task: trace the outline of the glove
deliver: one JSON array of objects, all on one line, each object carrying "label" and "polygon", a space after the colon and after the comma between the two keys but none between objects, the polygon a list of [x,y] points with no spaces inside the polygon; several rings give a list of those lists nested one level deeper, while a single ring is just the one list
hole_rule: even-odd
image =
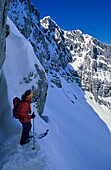
[{"label": "glove", "polygon": [[34,111],[33,114],[31,116],[32,119],[36,118],[35,117]]}]

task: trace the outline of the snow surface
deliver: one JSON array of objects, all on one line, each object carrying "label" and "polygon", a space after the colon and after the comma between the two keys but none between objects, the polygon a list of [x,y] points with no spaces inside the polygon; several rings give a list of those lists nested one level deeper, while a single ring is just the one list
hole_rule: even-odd
[{"label": "snow surface", "polygon": [[[41,146],[46,152],[50,158],[53,164],[53,168],[51,169],[74,170],[72,169],[81,170],[110,170],[111,168],[111,161],[110,163],[111,157],[111,135],[107,127],[86,101],[84,92],[79,88],[77,84],[67,84],[63,79],[63,86],[62,90],[55,87],[53,88],[49,88],[47,101],[45,111],[49,115],[49,119],[48,128],[50,129],[49,134],[44,140]],[[38,124],[38,128],[43,125]]]},{"label": "snow surface", "polygon": [[[63,88],[59,89],[55,85],[53,89],[49,80],[49,85],[47,100],[43,116],[44,115],[48,115],[49,119],[49,123],[45,123],[37,114],[33,103],[32,106],[32,111],[35,111],[36,115],[35,122],[35,136],[46,129],[49,128],[49,134],[44,138],[40,140],[36,140],[36,146],[35,150],[32,150],[33,140],[29,143],[22,147],[19,143],[21,132],[21,130],[16,134],[14,134],[8,138],[3,140],[0,146],[0,169],[5,170],[22,170],[26,169],[39,170],[45,169],[54,170],[111,170],[111,135],[106,125],[88,103],[96,108],[97,104],[92,100],[92,105],[91,100],[87,94],[87,101],[85,92],[79,87],[76,82],[71,84],[66,82],[62,77],[61,79]],[[35,61],[39,63],[36,59],[31,46],[29,42],[22,37],[14,25],[11,22],[11,33],[7,39],[7,57],[3,67],[7,83],[7,93],[11,109],[12,109],[12,99],[15,95],[19,97],[24,91],[30,87],[36,82],[32,81],[29,85],[25,83],[20,84],[20,82],[30,71],[35,71],[34,66]],[[13,124],[13,128],[15,126],[14,122],[16,122],[16,126],[21,129],[21,124],[17,120],[13,119]],[[103,112],[102,107],[101,110],[97,109],[97,110]],[[5,117],[8,123],[8,117]],[[1,105],[2,110],[4,106]],[[0,96],[3,95],[1,92]],[[6,116],[9,114],[7,112]],[[50,81],[50,74],[49,77]],[[11,116],[10,119],[12,120]]]}]

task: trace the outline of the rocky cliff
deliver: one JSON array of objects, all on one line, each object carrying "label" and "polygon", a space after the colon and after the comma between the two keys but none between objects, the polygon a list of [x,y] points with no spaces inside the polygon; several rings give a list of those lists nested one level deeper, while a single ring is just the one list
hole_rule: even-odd
[{"label": "rocky cliff", "polygon": [[6,43],[5,39],[8,33],[9,29],[8,24],[6,27],[6,20],[9,7],[10,1],[12,0],[0,0],[0,68],[1,68],[4,61],[6,57]]},{"label": "rocky cliff", "polygon": [[83,34],[80,30],[70,31],[65,31],[60,28],[50,17],[45,17],[40,22],[40,16],[38,10],[27,0],[24,1],[12,0],[10,7],[9,16],[13,21],[21,32],[31,43],[34,49],[36,55],[43,66],[47,74],[48,72],[50,83],[53,88],[54,83],[58,88],[62,88],[61,79],[62,77],[69,83],[75,80],[84,90],[91,91],[94,96],[96,101],[107,106],[111,109],[111,104],[109,100],[111,93],[111,70],[110,72],[111,64],[111,46],[102,43],[97,40],[89,35]]},{"label": "rocky cliff", "polygon": [[109,45],[104,44],[100,42],[94,38],[88,35],[84,34],[82,34],[82,32],[77,30],[77,31],[68,32],[64,32],[65,42],[66,45],[70,51],[72,58],[72,65],[77,72],[79,76],[81,81],[82,87],[84,90],[92,92],[94,96],[96,101],[98,101],[101,105],[102,103],[104,104],[111,108],[111,103],[110,103],[105,100],[106,98],[111,96],[111,46]]},{"label": "rocky cliff", "polygon": [[[53,20],[49,17],[45,17],[45,18],[41,20],[41,24],[45,29],[44,33],[45,32],[47,28],[47,33],[49,36],[46,35],[46,33],[45,34],[49,42],[53,45],[54,43],[56,44],[55,48],[57,48],[56,50],[58,53],[60,58],[62,58],[60,53],[59,53],[62,48],[64,50],[71,54],[71,58],[70,62],[75,71],[75,72],[72,73],[72,77],[75,76],[78,83],[82,86],[83,90],[88,91],[90,91],[94,96],[96,101],[107,106],[111,109],[111,103],[109,99],[109,102],[107,98],[111,96],[111,46],[100,42],[91,36],[86,34],[84,34],[79,30],[71,31],[67,31],[61,30]],[[76,78],[79,77],[80,81]],[[54,40],[54,42],[50,42]],[[61,53],[63,54],[63,50]],[[66,58],[63,56],[62,54],[63,58]]]}]

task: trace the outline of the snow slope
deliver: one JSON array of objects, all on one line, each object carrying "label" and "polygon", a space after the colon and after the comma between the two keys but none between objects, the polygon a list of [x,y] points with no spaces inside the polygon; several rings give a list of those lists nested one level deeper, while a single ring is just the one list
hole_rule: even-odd
[{"label": "snow slope", "polygon": [[[37,72],[35,68],[34,64],[38,64],[40,68],[40,69],[44,70],[43,69],[40,63],[37,59],[33,51],[33,49],[31,45],[23,36],[17,29],[10,19],[8,19],[8,23],[11,27],[11,32],[7,39],[7,58],[3,67],[7,80],[8,88],[12,88],[13,89],[9,89],[9,98],[13,98],[12,96],[16,95],[20,96],[20,95],[25,92],[23,91],[31,88],[33,85],[36,86],[38,85],[34,82],[37,82],[39,77],[37,78],[36,76],[36,80],[32,77],[33,82],[32,80],[31,82],[26,84],[24,80],[24,83],[23,80],[24,78],[29,76],[29,74],[33,72],[33,75],[37,75]],[[13,92],[14,94],[11,93]]]},{"label": "snow slope", "polygon": [[[58,170],[58,169],[65,170],[110,170],[111,168],[111,161],[110,163],[111,157],[111,135],[107,127],[103,121],[99,117],[96,113],[86,101],[85,96],[84,98],[85,93],[80,89],[76,83],[72,84],[67,84],[65,80],[62,79],[63,85],[62,91],[56,87],[49,88],[47,101],[45,111],[49,116],[49,120],[48,127],[50,130],[49,136],[46,137],[41,144],[41,146],[46,152],[50,158],[52,162],[53,168],[51,169]],[[38,128],[42,128],[41,127],[38,123]]]},{"label": "snow slope", "polygon": [[97,103],[94,99],[94,95],[93,97],[92,93],[88,92],[86,92],[85,99],[86,97],[87,101],[89,104],[99,116],[106,124],[109,129],[109,130],[111,134],[111,111],[107,106],[103,105],[99,105],[99,103]]}]

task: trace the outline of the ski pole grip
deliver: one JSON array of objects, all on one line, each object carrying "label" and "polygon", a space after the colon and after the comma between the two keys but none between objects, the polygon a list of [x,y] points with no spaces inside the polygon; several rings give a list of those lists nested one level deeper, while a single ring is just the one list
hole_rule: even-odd
[{"label": "ski pole grip", "polygon": [[34,119],[36,115],[35,115],[34,111],[31,116],[31,118],[33,118]]}]

